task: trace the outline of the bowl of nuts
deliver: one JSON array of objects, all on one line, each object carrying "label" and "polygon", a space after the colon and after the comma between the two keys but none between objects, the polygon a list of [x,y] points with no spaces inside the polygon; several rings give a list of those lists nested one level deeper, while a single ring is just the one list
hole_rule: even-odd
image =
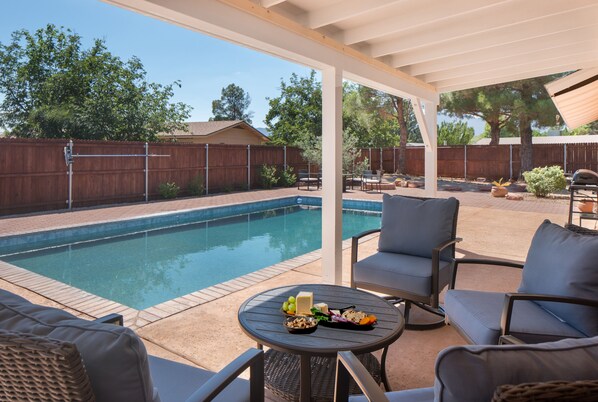
[{"label": "bowl of nuts", "polygon": [[283,324],[289,333],[298,334],[305,334],[313,332],[317,329],[318,320],[312,317],[302,316],[297,316],[293,317],[288,317],[284,320]]}]

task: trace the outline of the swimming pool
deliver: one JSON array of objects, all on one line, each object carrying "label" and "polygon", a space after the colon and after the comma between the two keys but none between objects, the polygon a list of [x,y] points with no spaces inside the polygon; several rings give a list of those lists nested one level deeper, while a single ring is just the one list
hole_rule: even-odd
[{"label": "swimming pool", "polygon": [[[115,228],[99,227],[88,228],[97,238],[92,238],[82,229],[69,229],[70,233],[53,233],[39,237],[36,249],[31,251],[15,250],[0,257],[3,261],[125,305],[140,310],[309,252],[321,248],[321,209],[317,206],[319,199],[293,197],[281,206],[281,202],[250,203],[228,211],[229,213],[246,209],[245,213],[229,216],[215,217],[225,212],[215,208],[181,214],[148,218]],[[371,210],[379,207],[373,204],[348,205],[344,208],[358,206],[362,208],[370,207],[370,211],[347,209],[343,211],[343,239],[365,230],[380,226],[380,212]],[[279,206],[260,211],[250,210],[273,205]],[[191,219],[193,214],[213,219]]]}]

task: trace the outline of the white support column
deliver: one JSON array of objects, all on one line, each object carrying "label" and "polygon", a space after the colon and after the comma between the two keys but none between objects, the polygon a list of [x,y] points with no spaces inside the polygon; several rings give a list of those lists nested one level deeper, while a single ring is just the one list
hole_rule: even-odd
[{"label": "white support column", "polygon": [[322,71],[322,154],[323,185],[322,194],[322,277],[324,283],[342,285],[342,279],[342,71],[334,66]]},{"label": "white support column", "polygon": [[417,98],[412,100],[415,114],[425,146],[425,192],[427,197],[435,197],[437,190],[437,103],[427,101]]}]

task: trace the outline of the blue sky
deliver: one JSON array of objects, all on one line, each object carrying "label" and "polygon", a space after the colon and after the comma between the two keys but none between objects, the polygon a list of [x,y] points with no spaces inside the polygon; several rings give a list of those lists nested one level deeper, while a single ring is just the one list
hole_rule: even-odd
[{"label": "blue sky", "polygon": [[[8,44],[12,32],[21,29],[32,31],[44,27],[49,23],[69,28],[82,37],[85,45],[90,45],[95,38],[105,39],[108,50],[126,60],[133,56],[140,58],[147,72],[147,80],[167,85],[179,79],[182,88],[176,88],[174,100],[186,103],[194,107],[189,121],[207,121],[211,115],[211,101],[220,98],[222,88],[234,82],[250,94],[252,100],[249,110],[254,112],[253,123],[254,127],[265,127],[263,121],[269,108],[266,97],[278,97],[281,78],[287,81],[293,72],[301,76],[307,75],[310,70],[306,67],[264,54],[170,24],[128,11],[94,0],[3,0],[0,16],[0,42]],[[469,125],[474,127],[477,134],[484,130],[484,122],[469,120]],[[440,121],[449,119],[439,115]]]},{"label": "blue sky", "polygon": [[21,29],[33,31],[50,23],[70,29],[82,36],[86,46],[96,38],[104,39],[109,50],[123,59],[135,56],[140,58],[147,72],[147,80],[167,85],[177,80],[181,81],[182,87],[175,90],[175,101],[181,101],[193,106],[191,121],[206,121],[211,115],[211,101],[220,98],[221,89],[231,83],[237,84],[250,94],[252,101],[249,109],[254,112],[253,124],[256,128],[265,126],[263,121],[269,108],[266,97],[278,97],[281,78],[287,81],[293,72],[303,76],[309,73],[308,68],[173,25],[115,7],[95,0],[21,0],[13,1],[3,0],[0,16],[0,42],[7,43],[12,32]]}]

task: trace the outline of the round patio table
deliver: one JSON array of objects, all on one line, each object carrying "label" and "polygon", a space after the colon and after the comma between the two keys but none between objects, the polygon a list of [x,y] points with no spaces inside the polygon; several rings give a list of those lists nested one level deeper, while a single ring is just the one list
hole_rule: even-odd
[{"label": "round patio table", "polygon": [[[385,371],[385,363],[388,346],[399,338],[404,328],[404,320],[400,311],[389,302],[373,294],[343,286],[317,284],[302,284],[276,288],[262,292],[251,297],[242,304],[238,313],[238,320],[243,331],[258,343],[258,347],[266,346],[272,349],[266,353],[266,387],[278,396],[282,395],[292,400],[296,399],[298,382],[299,400],[303,402],[312,400],[312,387],[315,391],[314,400],[331,400],[334,390],[334,381],[337,351],[351,351],[359,356],[368,369],[376,376],[375,370],[381,368],[380,376],[387,390],[390,390]],[[315,332],[308,334],[290,334],[283,325],[284,315],[281,309],[282,303],[290,296],[295,296],[301,291],[311,291],[314,295],[314,303],[324,302],[328,304],[329,308],[336,309],[354,305],[356,310],[376,315],[378,322],[370,329],[349,329],[319,325]],[[369,352],[383,349],[380,364]]]}]

